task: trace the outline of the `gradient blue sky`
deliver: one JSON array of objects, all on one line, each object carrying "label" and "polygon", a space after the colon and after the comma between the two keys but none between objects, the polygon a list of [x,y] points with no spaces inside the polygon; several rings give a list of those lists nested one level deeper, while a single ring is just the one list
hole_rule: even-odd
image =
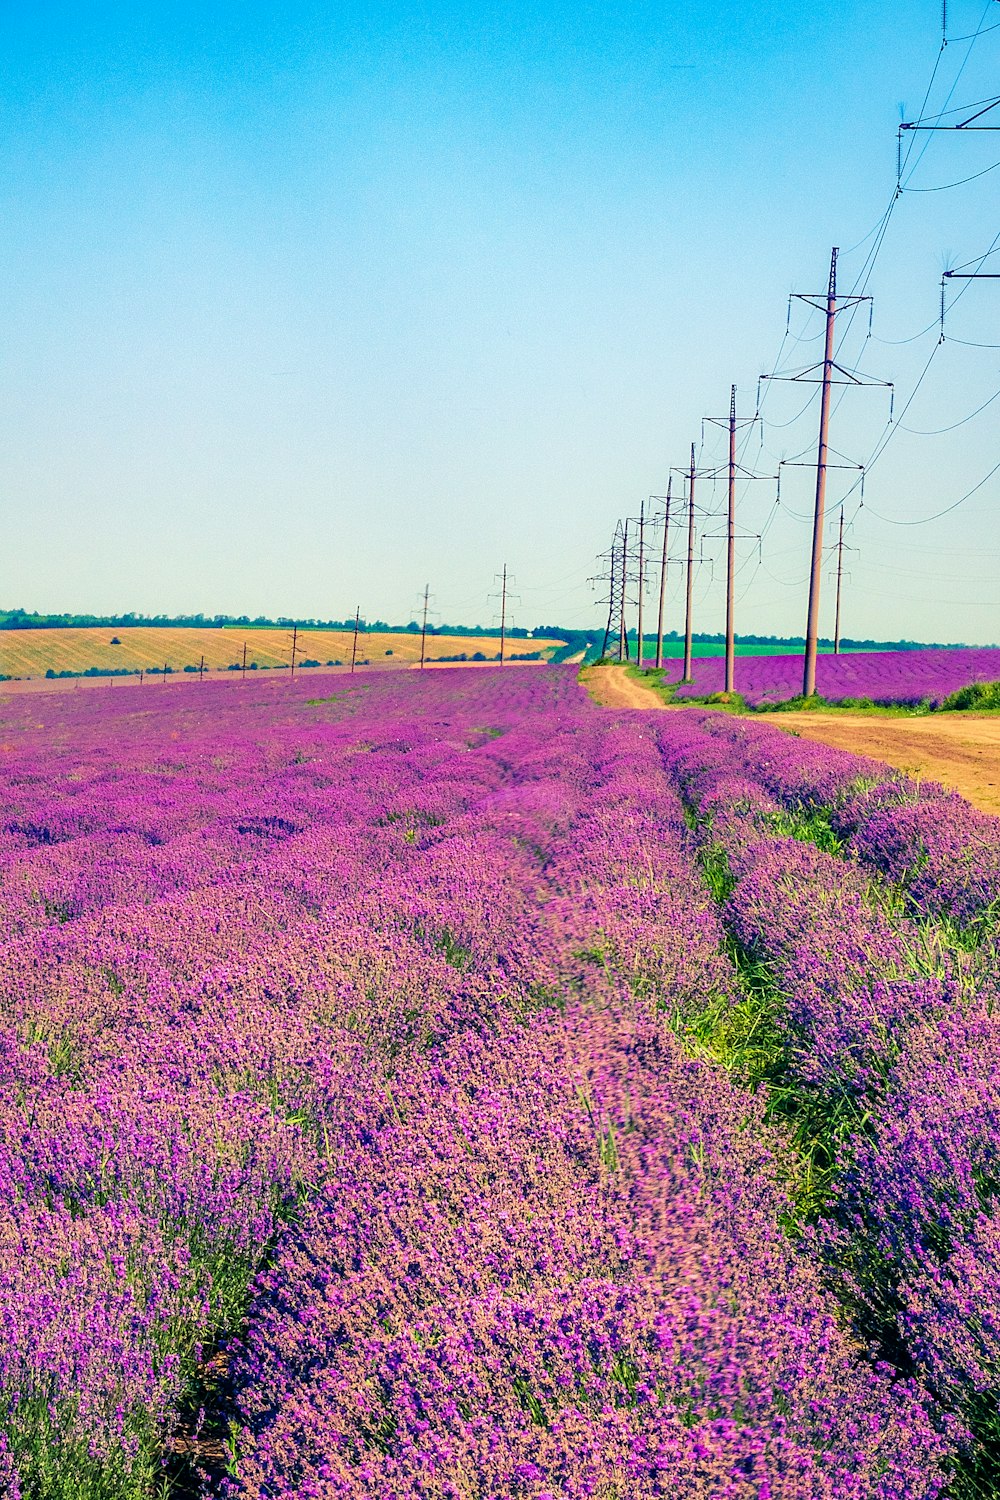
[{"label": "gradient blue sky", "polygon": [[[490,622],[493,576],[505,560],[517,577],[518,622],[594,623],[601,613],[586,581],[618,518],[658,491],[738,382],[741,411],[753,411],[759,373],[775,365],[790,291],[824,288],[831,244],[843,246],[842,286],[857,277],[894,183],[897,107],[916,113],[940,44],[940,0],[738,4],[458,4],[52,3],[36,0],[0,11],[0,279],[0,491],[5,517],[0,602],[31,608],[255,613],[410,618],[428,581],[441,619]],[[999,402],[949,435],[898,431],[868,479],[844,601],[847,634],[1000,640],[1000,476],[942,521],[909,529],[890,522],[943,509],[996,464]],[[897,414],[936,344],[934,322],[942,267],[985,250],[995,234],[998,174],[946,192],[907,192],[897,205],[871,278],[875,338],[860,317],[848,332],[844,356],[897,385]],[[742,502],[745,529],[766,532],[760,564],[750,543],[742,551],[740,629],[781,632],[802,630],[811,478],[791,468],[776,512],[772,485],[754,485]],[[1000,387],[1000,352],[945,343],[902,424],[928,430],[962,419]],[[931,104],[996,93],[1000,31],[945,49]],[[991,165],[994,136],[922,136],[911,188],[935,188]],[[797,417],[810,392],[776,384],[767,397],[762,469],[815,444],[815,404]],[[883,393],[849,394],[837,412],[833,444],[852,460],[867,457],[886,422]],[[968,288],[946,325],[955,338],[1000,345],[1000,282]],[[818,321],[796,310],[781,358],[792,369],[819,358]],[[697,627],[721,629],[721,565],[699,572]],[[1000,20],[998,0],[951,0],[954,36]],[[854,478],[845,471],[831,482],[831,507]]]}]

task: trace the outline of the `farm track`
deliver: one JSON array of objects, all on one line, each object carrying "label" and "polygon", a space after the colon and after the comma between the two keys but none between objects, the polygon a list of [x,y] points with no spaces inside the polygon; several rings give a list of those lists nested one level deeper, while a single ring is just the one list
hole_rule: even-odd
[{"label": "farm track", "polygon": [[580,674],[580,679],[594,700],[601,706],[612,708],[651,709],[664,709],[666,705],[659,693],[628,675],[626,669],[621,666],[610,665],[587,668]]}]

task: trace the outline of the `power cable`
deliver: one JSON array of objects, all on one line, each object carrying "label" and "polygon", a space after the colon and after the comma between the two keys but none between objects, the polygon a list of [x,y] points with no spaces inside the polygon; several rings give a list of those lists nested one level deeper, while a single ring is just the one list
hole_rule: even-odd
[{"label": "power cable", "polygon": [[970,183],[1000,168],[1000,162],[996,162],[976,173],[954,182],[925,187],[911,188],[902,186],[901,191],[907,193],[933,193],[945,191]]},{"label": "power cable", "polygon": [[900,520],[886,517],[866,505],[866,509],[878,519],[889,524],[907,526],[919,526],[939,519],[953,511],[970,499],[990,481],[1000,470],[1000,461],[988,474],[960,498],[947,507],[933,515],[913,520]]},{"label": "power cable", "polygon": [[904,427],[903,430],[914,435],[929,436],[941,435],[953,431],[971,421],[1000,397],[1000,388],[980,406],[967,416],[958,421],[947,426],[936,429],[913,429]]},{"label": "power cable", "polygon": [[931,323],[918,333],[902,339],[886,339],[873,333],[872,337],[875,342],[890,346],[900,346],[918,341],[929,333],[940,328],[940,317],[936,317]]},{"label": "power cable", "polygon": [[965,41],[970,39],[974,40],[981,36],[989,34],[993,31],[1000,29],[1000,22],[977,32],[957,37],[947,38],[948,44]]}]

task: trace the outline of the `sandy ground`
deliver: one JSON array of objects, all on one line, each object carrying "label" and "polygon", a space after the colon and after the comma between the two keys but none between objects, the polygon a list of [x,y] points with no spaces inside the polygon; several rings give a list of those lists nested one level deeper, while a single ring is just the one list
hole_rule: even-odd
[{"label": "sandy ground", "polygon": [[662,709],[666,706],[661,696],[651,688],[628,676],[624,667],[611,665],[587,668],[581,674],[580,679],[596,702],[602,706],[613,708]]},{"label": "sandy ground", "polygon": [[[812,712],[785,712],[761,716],[760,722],[844,749],[877,758],[914,776],[940,781],[986,812],[1000,815],[1000,716],[969,713],[936,714],[924,717],[898,717]],[[580,677],[597,703],[610,708],[664,709],[665,703],[654,690],[628,676],[622,666],[605,666],[585,670]]]},{"label": "sandy ground", "polygon": [[767,723],[837,747],[876,757],[915,776],[939,780],[988,813],[1000,814],[1000,716],[961,713],[895,718],[863,715],[808,713],[785,713],[767,717]]}]

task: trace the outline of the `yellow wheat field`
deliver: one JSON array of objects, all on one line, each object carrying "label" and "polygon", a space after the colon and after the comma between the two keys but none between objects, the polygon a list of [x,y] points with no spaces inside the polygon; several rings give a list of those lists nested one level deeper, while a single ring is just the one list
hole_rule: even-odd
[{"label": "yellow wheat field", "polygon": [[[244,642],[247,648],[247,664],[273,668],[291,665],[292,632],[283,628],[267,629],[152,627],[89,627],[0,631],[0,672],[11,678],[44,677],[47,670],[81,672],[89,668],[163,669],[164,664],[177,673],[187,666],[197,667],[203,655],[206,670],[219,671],[242,662]],[[420,659],[420,635],[359,634],[358,664],[408,665]],[[308,661],[349,663],[353,636],[350,631],[310,630],[299,633],[296,660],[298,666]],[[499,637],[446,636],[427,637],[427,659],[480,652],[490,659],[499,651]],[[508,642],[508,652],[551,651],[559,642],[516,639]]]}]

